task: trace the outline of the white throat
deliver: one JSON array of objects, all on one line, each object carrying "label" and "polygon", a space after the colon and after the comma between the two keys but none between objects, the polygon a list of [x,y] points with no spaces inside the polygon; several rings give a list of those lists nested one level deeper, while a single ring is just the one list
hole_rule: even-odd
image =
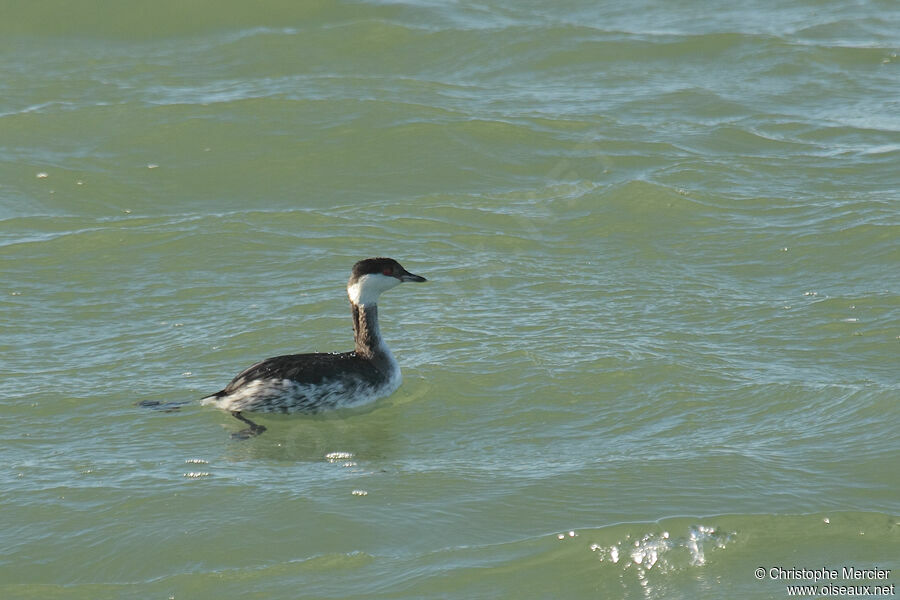
[{"label": "white throat", "polygon": [[347,290],[350,301],[359,306],[364,306],[376,304],[377,300],[381,293],[398,285],[402,282],[397,278],[376,273],[363,275],[355,282],[349,285]]}]

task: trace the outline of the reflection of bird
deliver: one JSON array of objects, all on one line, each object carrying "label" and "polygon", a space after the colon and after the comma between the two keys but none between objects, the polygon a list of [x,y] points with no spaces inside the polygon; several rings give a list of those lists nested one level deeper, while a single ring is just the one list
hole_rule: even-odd
[{"label": "reflection of bird", "polygon": [[347,289],[351,304],[355,342],[355,351],[340,353],[317,353],[286,355],[266,359],[242,371],[223,390],[202,399],[202,403],[230,411],[238,419],[248,424],[249,428],[234,436],[244,438],[262,433],[266,429],[244,416],[243,412],[315,413],[322,410],[363,404],[393,393],[401,383],[400,368],[380,335],[377,314],[377,299],[381,293],[403,282],[424,282],[425,278],[408,272],[395,260],[388,258],[369,258],[354,264]]}]

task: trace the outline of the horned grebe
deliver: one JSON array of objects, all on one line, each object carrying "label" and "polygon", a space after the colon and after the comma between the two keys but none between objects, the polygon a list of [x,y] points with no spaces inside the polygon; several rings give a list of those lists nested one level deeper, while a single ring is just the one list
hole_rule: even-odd
[{"label": "horned grebe", "polygon": [[358,262],[353,266],[347,289],[351,305],[355,343],[355,351],[340,353],[314,353],[287,355],[269,358],[253,365],[238,374],[223,390],[202,399],[202,404],[230,411],[234,417],[250,426],[232,437],[245,438],[263,433],[266,428],[253,422],[241,413],[248,412],[313,413],[329,409],[360,405],[390,394],[398,388],[401,382],[400,368],[380,334],[377,315],[377,300],[380,294],[404,282],[425,282],[425,278],[408,272],[396,261],[390,258],[370,258]]}]

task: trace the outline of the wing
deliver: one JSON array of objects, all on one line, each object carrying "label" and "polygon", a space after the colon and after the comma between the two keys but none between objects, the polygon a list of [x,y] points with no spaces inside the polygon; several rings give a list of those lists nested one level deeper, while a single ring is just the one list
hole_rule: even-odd
[{"label": "wing", "polygon": [[335,379],[349,371],[356,373],[364,380],[377,380],[381,375],[374,365],[352,352],[344,353],[318,353],[286,355],[266,359],[249,367],[237,375],[222,391],[227,394],[254,380],[261,379],[288,379],[299,383],[316,385],[329,380]]}]

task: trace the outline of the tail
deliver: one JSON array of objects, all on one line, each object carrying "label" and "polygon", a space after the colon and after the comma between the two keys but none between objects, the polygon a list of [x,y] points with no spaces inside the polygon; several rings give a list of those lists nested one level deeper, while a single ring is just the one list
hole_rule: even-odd
[{"label": "tail", "polygon": [[[143,400],[135,403],[135,405],[153,410],[168,412],[173,412],[178,411],[180,407],[191,403],[191,401],[180,401],[164,402],[156,400]],[[214,404],[222,397],[226,395],[225,389],[214,394],[201,398],[201,405],[207,405]]]},{"label": "tail", "polygon": [[211,395],[203,397],[200,401],[202,406],[207,406],[211,405],[215,406],[221,398],[227,395],[224,389]]}]

